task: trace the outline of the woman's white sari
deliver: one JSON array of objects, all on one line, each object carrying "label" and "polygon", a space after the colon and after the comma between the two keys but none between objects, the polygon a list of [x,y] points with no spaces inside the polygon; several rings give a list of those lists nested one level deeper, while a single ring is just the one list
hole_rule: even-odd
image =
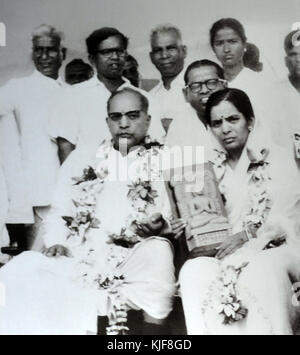
[{"label": "woman's white sari", "polygon": [[[211,159],[219,182],[219,188],[226,200],[226,209],[234,234],[243,231],[249,222],[262,224],[257,233],[258,239],[252,239],[234,253],[226,257],[222,261],[212,258],[201,257],[187,261],[180,274],[180,283],[188,334],[291,334],[294,330],[295,322],[299,308],[292,289],[292,284],[300,279],[300,199],[299,176],[292,157],[281,148],[267,143],[258,138],[258,134],[254,131],[250,135],[239,162],[233,171],[227,163],[225,152],[218,147],[214,152]],[[243,267],[236,284],[238,297],[248,312],[244,319],[228,324],[223,323],[224,317],[220,312],[221,294],[224,290],[221,271],[226,270],[226,266]],[[282,235],[286,235],[286,244],[273,249],[263,250],[270,241]]]}]

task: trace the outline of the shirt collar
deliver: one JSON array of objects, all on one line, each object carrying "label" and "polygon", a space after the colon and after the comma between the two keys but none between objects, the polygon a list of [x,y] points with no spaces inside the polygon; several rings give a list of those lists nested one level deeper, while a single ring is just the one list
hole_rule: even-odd
[{"label": "shirt collar", "polygon": [[56,83],[60,86],[63,86],[64,84],[64,82],[61,77],[58,77],[58,79],[53,79],[42,74],[42,73],[35,69],[33,73],[32,72],[32,77],[37,79],[39,80],[43,80],[45,82],[52,83]]},{"label": "shirt collar", "polygon": [[180,89],[183,89],[184,85],[184,77],[185,69],[183,69],[176,77],[171,83],[170,88],[169,90],[168,90],[164,87],[163,80],[161,79],[154,89],[155,91],[164,90],[168,91],[170,90],[174,89],[174,87],[180,87]]}]

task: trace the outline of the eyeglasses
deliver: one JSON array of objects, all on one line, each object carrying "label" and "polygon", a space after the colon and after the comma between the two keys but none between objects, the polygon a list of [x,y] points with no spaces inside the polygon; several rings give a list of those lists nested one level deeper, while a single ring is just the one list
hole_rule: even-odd
[{"label": "eyeglasses", "polygon": [[138,110],[133,110],[135,111],[130,111],[125,113],[117,112],[109,113],[108,115],[109,119],[110,119],[115,122],[120,122],[123,117],[124,116],[128,118],[129,120],[133,121],[139,118],[140,118],[141,114],[144,111]]},{"label": "eyeglasses", "polygon": [[197,93],[201,91],[204,85],[205,85],[207,89],[211,90],[215,90],[218,86],[219,83],[221,83],[225,84],[227,81],[223,79],[211,79],[201,82],[195,82],[188,85],[185,87],[190,89],[192,93]]},{"label": "eyeglasses", "polygon": [[59,49],[57,48],[52,48],[38,47],[34,47],[33,50],[34,55],[38,57],[41,57],[45,52],[47,56],[52,57],[56,57],[58,55],[59,51]]},{"label": "eyeglasses", "polygon": [[112,57],[114,53],[119,57],[125,57],[126,55],[126,50],[122,49],[114,48],[110,48],[112,49],[107,49],[99,50],[95,53],[98,53],[104,57],[106,58],[110,58]]}]

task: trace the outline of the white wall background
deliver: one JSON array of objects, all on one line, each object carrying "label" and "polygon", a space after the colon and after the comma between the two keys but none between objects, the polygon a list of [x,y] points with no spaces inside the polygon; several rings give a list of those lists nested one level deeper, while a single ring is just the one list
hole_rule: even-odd
[{"label": "white wall background", "polygon": [[0,47],[0,84],[4,83],[8,78],[25,74],[32,69],[30,59],[30,34],[33,28],[43,23],[54,25],[65,33],[66,45],[70,49],[68,60],[75,56],[84,56],[85,50],[85,38],[95,29],[105,26],[113,26],[124,32],[130,39],[130,51],[138,60],[140,64],[140,70],[144,78],[157,78],[158,74],[151,64],[148,56],[149,48],[149,35],[152,28],[161,23],[171,23],[182,29],[184,40],[189,49],[189,61],[202,58],[215,58],[209,47],[208,32],[213,22],[223,17],[234,17],[241,21],[245,27],[249,42],[255,43],[260,48],[263,61],[268,63],[280,77],[285,75],[283,43],[284,36],[289,32],[294,22],[300,22],[300,0],[161,0],[0,0],[0,22],[5,23],[7,32],[7,47]]}]

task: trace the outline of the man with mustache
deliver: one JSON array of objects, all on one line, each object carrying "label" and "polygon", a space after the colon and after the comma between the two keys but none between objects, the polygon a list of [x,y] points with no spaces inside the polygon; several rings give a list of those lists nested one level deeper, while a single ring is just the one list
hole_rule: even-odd
[{"label": "man with mustache", "polygon": [[[149,103],[146,97],[136,90],[125,88],[112,94],[107,104],[107,123],[112,137],[98,146],[93,153],[88,150],[76,155],[79,160],[69,159],[74,163],[62,166],[51,211],[46,221],[44,238],[46,247],[43,254],[32,252],[24,253],[15,258],[0,270],[0,278],[6,289],[9,296],[5,307],[0,307],[0,334],[84,334],[97,332],[97,315],[107,316],[112,320],[112,310],[121,303],[124,310],[143,310],[145,322],[143,329],[139,329],[139,334],[158,334],[164,330],[160,327],[172,308],[172,300],[175,290],[175,283],[173,259],[173,248],[169,239],[178,238],[182,233],[186,225],[183,220],[172,220],[170,207],[164,182],[160,177],[161,166],[157,162],[163,147],[153,142],[147,134],[151,119],[148,110]],[[19,301],[19,293],[13,291],[21,288],[24,300],[21,308],[15,306]],[[118,281],[114,289],[110,289],[106,276]],[[90,224],[84,217],[88,211]]]},{"label": "man with mustache", "polygon": [[178,112],[185,103],[182,94],[182,88],[184,84],[183,77],[184,73],[183,69],[185,60],[187,53],[187,49],[182,40],[182,36],[179,29],[171,25],[160,25],[152,31],[150,39],[151,47],[150,57],[152,62],[161,75],[161,80],[150,92],[152,96],[156,101],[160,109],[158,118],[161,122],[166,132],[167,132],[171,122],[177,120]]},{"label": "man with mustache", "polygon": [[[31,248],[38,231],[39,224],[50,204],[59,166],[57,151],[57,145],[49,138],[48,123],[50,112],[61,92],[62,82],[59,76],[59,70],[65,58],[66,50],[62,45],[63,35],[50,25],[41,25],[32,33],[32,59],[35,69],[31,75],[23,78],[10,80],[5,86],[0,89],[0,120],[7,129],[7,133],[4,139],[4,145],[11,148],[14,153],[7,165],[10,169],[11,180],[15,181],[17,176],[21,176],[18,190],[10,192],[16,196],[17,203],[13,209],[15,208],[14,214],[9,218],[7,223],[12,224],[13,233],[24,234],[24,230],[20,232],[21,224],[33,224],[32,208],[35,216],[35,225],[28,227],[26,232],[28,240],[24,247]],[[18,156],[21,156],[21,164],[18,163]],[[22,190],[22,185],[29,191]],[[12,148],[12,139],[15,143]]]},{"label": "man with mustache", "polygon": [[189,106],[183,108],[180,114],[180,118],[171,125],[166,141],[166,145],[171,146],[202,146],[207,147],[210,141],[211,136],[208,133],[204,117],[206,104],[209,98],[212,93],[227,87],[227,83],[224,79],[224,73],[222,68],[216,63],[206,59],[202,60],[196,61],[189,65],[184,76],[185,86],[182,90],[185,99]]},{"label": "man with mustache", "polygon": [[[123,75],[127,57],[127,49],[129,41],[125,35],[115,28],[106,27],[93,31],[86,40],[86,43],[89,59],[95,70],[95,76],[89,80],[81,84],[76,85],[76,88],[66,88],[65,92],[52,118],[51,127],[51,134],[58,142],[61,164],[75,148],[80,148],[90,146],[92,151],[103,139],[109,138],[109,133],[104,121],[100,119],[106,115],[106,103],[111,93],[126,87],[134,88],[130,82]],[[161,132],[157,133],[151,132],[153,136],[161,136]],[[150,112],[153,117],[152,109],[154,105],[150,104]],[[147,93],[139,89],[142,93],[147,96]]]}]

